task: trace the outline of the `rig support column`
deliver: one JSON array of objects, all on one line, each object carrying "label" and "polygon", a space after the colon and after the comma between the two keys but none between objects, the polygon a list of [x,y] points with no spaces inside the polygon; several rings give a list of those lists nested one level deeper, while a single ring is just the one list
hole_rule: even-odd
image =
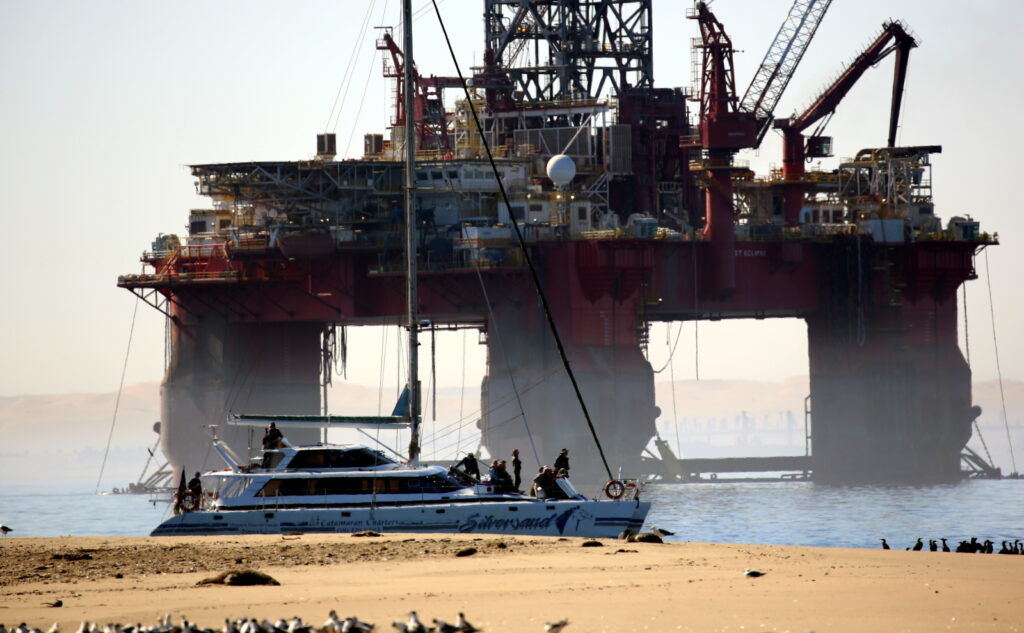
[{"label": "rig support column", "polygon": [[[903,261],[880,246],[862,251],[862,286],[839,279],[857,279],[856,270],[844,269],[839,263],[857,261],[837,253],[830,260],[837,270],[822,280],[830,287],[825,309],[807,316],[812,418],[812,449],[815,480],[828,482],[885,481],[953,481],[960,476],[960,453],[971,435],[971,425],[981,409],[972,405],[970,370],[958,346],[956,288],[970,273],[970,252],[942,252],[917,246],[902,249]],[[889,268],[899,268],[912,258],[917,268],[917,291],[905,296],[891,282]]]},{"label": "rig support column", "polygon": [[[188,308],[201,316],[177,308],[178,324],[172,324],[170,360],[161,388],[161,450],[175,468],[186,468],[189,472],[223,467],[223,463],[211,448],[209,426],[217,425],[217,434],[241,457],[245,458],[249,444],[249,428],[224,425],[228,413],[319,414],[320,323],[231,323],[215,312],[200,313],[196,302],[189,302]],[[319,433],[315,430],[289,430],[288,439],[297,443],[316,443]],[[253,447],[260,450],[262,432],[253,428]]]}]

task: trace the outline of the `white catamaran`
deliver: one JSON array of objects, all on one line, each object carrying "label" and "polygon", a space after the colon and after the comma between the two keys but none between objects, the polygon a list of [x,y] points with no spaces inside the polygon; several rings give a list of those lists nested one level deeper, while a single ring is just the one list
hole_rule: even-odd
[{"label": "white catamaran", "polygon": [[[624,480],[608,487],[608,494],[618,499],[590,500],[578,493],[566,477],[554,477],[548,486],[535,489],[536,496],[528,496],[491,481],[478,482],[458,470],[435,466],[402,464],[369,447],[354,445],[291,446],[286,440],[281,448],[267,449],[250,464],[238,464],[226,446],[215,439],[215,447],[229,465],[229,470],[206,473],[202,479],[213,484],[206,501],[198,503],[186,494],[184,506],[198,505],[200,509],[180,513],[159,525],[151,535],[230,534],[308,532],[354,532],[359,531],[492,533],[534,535],[606,537],[640,530],[651,503],[639,500],[637,484]],[[317,424],[322,420],[330,426],[354,424],[340,418],[318,418],[235,416],[229,424],[262,425],[271,421],[284,428]]]},{"label": "white catamaran", "polygon": [[[342,427],[409,428],[411,432],[407,463],[400,463],[369,447],[352,445],[293,446],[286,440],[264,451],[255,459],[245,464],[215,437],[214,446],[229,468],[203,475],[205,493],[197,494],[181,488],[175,508],[181,512],[160,524],[151,535],[272,534],[295,532],[353,532],[367,530],[398,532],[447,532],[602,537],[614,537],[625,531],[639,531],[651,505],[639,499],[640,487],[633,481],[610,480],[604,489],[607,499],[589,499],[578,493],[567,477],[553,476],[532,490],[530,497],[499,482],[479,481],[458,470],[420,464],[419,384],[417,374],[418,335],[415,204],[415,118],[406,116],[405,221],[407,315],[409,376],[406,391],[392,416],[352,418],[333,416],[231,416],[228,425],[262,426],[274,422],[278,428],[337,428]],[[411,0],[403,1],[406,59],[412,60]],[[413,112],[413,63],[405,63],[405,112]]]}]

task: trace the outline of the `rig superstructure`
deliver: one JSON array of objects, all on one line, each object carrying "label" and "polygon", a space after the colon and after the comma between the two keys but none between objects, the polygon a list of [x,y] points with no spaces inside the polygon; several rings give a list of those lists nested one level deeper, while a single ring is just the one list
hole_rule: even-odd
[{"label": "rig superstructure", "polygon": [[[956,290],[975,275],[973,260],[979,249],[997,241],[968,216],[939,221],[931,193],[931,158],[939,146],[895,147],[895,135],[909,53],[918,43],[903,23],[891,22],[802,115],[774,120],[772,112],[832,0],[796,0],[745,95],[737,93],[732,67],[733,47],[724,27],[702,1],[686,15],[697,22],[694,91],[654,87],[651,0],[484,0],[485,52],[464,96],[458,78],[415,75],[416,183],[420,313],[435,326],[469,326],[487,333],[488,373],[482,388],[482,443],[495,456],[527,445],[514,386],[544,456],[565,445],[593,464],[578,410],[555,356],[509,223],[521,224],[611,463],[635,469],[655,432],[654,374],[643,353],[650,322],[702,319],[802,317],[808,324],[815,478],[822,481],[952,479],[960,475],[960,454],[980,410],[972,405],[970,370],[958,348]],[[191,211],[188,236],[160,235],[141,259],[153,272],[119,277],[118,283],[166,314],[170,322],[170,355],[162,392],[162,448],[172,463],[193,465],[207,454],[204,427],[221,423],[227,412],[318,414],[339,327],[396,323],[404,312],[401,233],[405,109],[399,93],[389,135],[368,134],[359,160],[335,160],[334,135],[320,135],[314,160],[193,165],[198,191],[214,201],[211,209]],[[822,127],[863,72],[892,53],[896,61],[887,147],[865,149],[828,171],[806,170],[806,159],[832,155]],[[773,125],[784,137],[783,169],[760,177],[733,158],[739,150],[756,148]],[[376,46],[386,53],[385,76],[400,79],[406,58],[386,28]],[[575,169],[562,180],[545,169],[555,156],[569,156]],[[484,152],[490,146],[511,201],[505,205]],[[247,440],[236,428],[220,427],[218,436],[241,449]],[[482,132],[473,125],[469,99],[481,116]],[[445,89],[460,95],[446,108]]]}]

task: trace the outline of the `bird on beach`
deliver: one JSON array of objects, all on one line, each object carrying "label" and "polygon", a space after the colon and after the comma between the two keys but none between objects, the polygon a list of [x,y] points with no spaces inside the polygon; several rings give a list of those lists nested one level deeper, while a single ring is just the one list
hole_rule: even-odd
[{"label": "bird on beach", "polygon": [[322,629],[333,631],[336,633],[341,633],[344,623],[338,616],[336,611],[332,609],[329,613],[329,616]]},{"label": "bird on beach", "polygon": [[433,617],[432,621],[434,625],[432,630],[441,633],[457,633],[461,630],[457,626]]},{"label": "bird on beach", "polygon": [[60,630],[60,626],[58,622],[54,622],[52,626],[48,629],[47,633],[59,633]]},{"label": "bird on beach", "polygon": [[545,633],[560,633],[569,623],[569,619],[564,619],[554,622],[549,622],[545,624]]},{"label": "bird on beach", "polygon": [[889,550],[891,549],[885,538],[881,538],[881,546],[883,550]]},{"label": "bird on beach", "polygon": [[309,633],[312,631],[313,627],[304,623],[298,616],[294,616],[291,620],[288,621],[286,629],[287,633]]},{"label": "bird on beach", "polygon": [[765,575],[765,573],[758,570],[750,569],[745,569],[743,574],[747,577],[752,578],[756,578]]},{"label": "bird on beach", "polygon": [[934,539],[930,539],[929,544],[929,550],[933,552],[938,551],[938,547],[937,543]]},{"label": "bird on beach", "polygon": [[409,621],[404,623],[399,621],[393,622],[393,627],[402,633],[427,633],[427,629],[419,619],[416,611],[410,611],[409,616]]},{"label": "bird on beach", "polygon": [[3,536],[6,536],[9,532],[13,531],[13,529],[6,525],[0,524],[0,532],[2,532]]},{"label": "bird on beach", "polygon": [[344,622],[340,633],[370,633],[375,628],[375,624],[361,621],[356,616],[349,616]]},{"label": "bird on beach", "polygon": [[948,545],[947,540],[947,539],[943,537],[943,538],[939,539],[942,541],[942,551],[945,552],[949,552],[951,551]]},{"label": "bird on beach", "polygon": [[481,630],[474,626],[465,619],[464,613],[460,611],[457,618],[456,625],[457,629],[463,633],[475,633]]},{"label": "bird on beach", "polygon": [[916,544],[912,547],[913,551],[921,551],[923,548],[923,542],[921,538],[918,538]]},{"label": "bird on beach", "polygon": [[54,608],[58,608],[63,606],[63,603],[61,599],[57,599],[56,601],[43,603],[43,605],[49,607]]}]

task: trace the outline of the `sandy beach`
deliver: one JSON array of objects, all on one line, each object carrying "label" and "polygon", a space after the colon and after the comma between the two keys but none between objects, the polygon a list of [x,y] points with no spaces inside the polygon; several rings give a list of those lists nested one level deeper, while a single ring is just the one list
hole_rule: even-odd
[{"label": "sandy beach", "polygon": [[[432,617],[453,621],[459,610],[484,631],[542,632],[545,622],[569,618],[568,632],[682,631],[805,632],[925,631],[1004,632],[1024,630],[1024,556],[683,543],[645,544],[605,539],[600,547],[582,547],[583,540],[464,535],[390,535],[378,537],[323,535],[162,538],[0,538],[0,622],[10,625],[22,622],[45,629],[57,621],[66,633],[75,632],[81,620],[153,624],[166,612],[206,627],[220,627],[225,617],[287,618],[296,615],[319,626],[332,608],[377,624],[377,630],[392,631],[390,623],[414,608],[428,624]],[[281,586],[197,586],[198,581],[235,568],[254,568],[273,576]],[[746,567],[765,571],[763,578],[744,577]],[[62,608],[44,606],[60,598]],[[476,554],[455,556],[470,547]]]}]

